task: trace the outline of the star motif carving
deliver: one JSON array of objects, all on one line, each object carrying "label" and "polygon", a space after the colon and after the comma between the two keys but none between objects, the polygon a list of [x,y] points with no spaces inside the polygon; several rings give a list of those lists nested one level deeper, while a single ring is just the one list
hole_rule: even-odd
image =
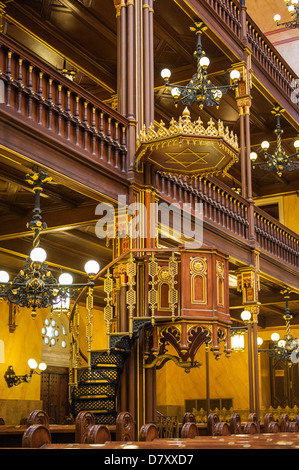
[{"label": "star motif carving", "polygon": [[164,154],[170,158],[164,162],[168,164],[171,163],[177,164],[187,169],[191,166],[199,164],[207,164],[206,158],[209,154],[209,152],[201,153],[199,153],[195,152],[188,148],[187,148],[180,152],[165,153],[167,154]]}]

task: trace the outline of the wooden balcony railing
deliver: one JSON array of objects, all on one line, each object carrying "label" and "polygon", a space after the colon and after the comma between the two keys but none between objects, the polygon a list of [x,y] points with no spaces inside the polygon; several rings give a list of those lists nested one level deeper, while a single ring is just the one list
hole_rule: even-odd
[{"label": "wooden balcony railing", "polygon": [[252,49],[252,54],[253,56],[262,68],[266,74],[268,74],[285,94],[290,98],[295,86],[293,81],[297,78],[296,74],[275,48],[250,17],[247,16],[247,37]]},{"label": "wooden balcony railing", "polygon": [[5,106],[19,113],[20,117],[39,125],[51,134],[64,140],[67,145],[71,145],[80,151],[87,152],[101,165],[123,174],[127,170],[126,153],[126,130],[128,126],[127,120],[108,106],[65,77],[58,71],[38,59],[26,49],[0,33],[0,77],[5,85],[4,102]]},{"label": "wooden balcony railing", "polygon": [[286,263],[296,268],[299,268],[299,236],[273,218],[261,209],[255,206],[255,230],[257,241],[262,249]]},{"label": "wooden balcony railing", "polygon": [[241,8],[239,2],[230,0],[205,0],[205,2],[209,4],[210,7],[217,15],[228,27],[237,37],[241,39]]},{"label": "wooden balcony railing", "polygon": [[185,180],[169,175],[156,173],[156,185],[161,194],[162,198],[182,204],[190,204],[191,209],[196,210],[196,203],[202,203],[202,212],[203,220],[214,224],[223,230],[244,239],[248,239],[248,202],[229,188],[222,186],[216,179],[210,178],[203,178],[190,182],[186,178]]},{"label": "wooden balcony railing", "polygon": [[[290,98],[295,86],[293,81],[297,78],[297,75],[255,23],[250,16],[246,13],[246,20],[242,20],[242,8],[238,0],[198,0],[204,4],[208,4],[213,11],[217,14],[217,19],[228,28],[239,41],[246,37],[252,50],[253,64],[256,63],[264,72],[265,76],[273,80],[280,89],[282,93],[286,94]],[[247,31],[242,31],[245,27]]]},{"label": "wooden balcony railing", "polygon": [[[196,210],[196,203],[202,203],[202,211],[203,221],[218,227],[225,232],[244,241],[249,239],[249,203],[239,195],[222,184],[214,178],[203,178],[193,181],[184,180],[173,176],[157,173],[156,176],[156,186],[161,195],[161,198],[170,203],[175,202],[181,204],[190,204],[190,209]],[[299,268],[299,235],[296,234],[258,207],[254,207],[254,231],[256,236],[256,240],[262,250],[282,261],[295,268]]]}]

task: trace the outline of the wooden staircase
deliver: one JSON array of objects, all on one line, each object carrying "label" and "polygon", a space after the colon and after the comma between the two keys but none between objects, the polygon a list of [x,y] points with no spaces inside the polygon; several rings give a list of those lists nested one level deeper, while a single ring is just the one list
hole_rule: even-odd
[{"label": "wooden staircase", "polygon": [[146,324],[149,323],[148,319],[137,319],[133,324],[133,334],[131,338],[126,334],[121,334],[111,335],[110,340],[110,351],[91,351],[91,364],[90,368],[86,367],[78,370],[77,384],[72,387],[71,394],[71,410],[74,420],[80,411],[88,411],[92,412],[95,418],[95,423],[100,424],[111,425],[116,424],[117,411],[117,395],[124,364],[137,337],[140,329]]}]

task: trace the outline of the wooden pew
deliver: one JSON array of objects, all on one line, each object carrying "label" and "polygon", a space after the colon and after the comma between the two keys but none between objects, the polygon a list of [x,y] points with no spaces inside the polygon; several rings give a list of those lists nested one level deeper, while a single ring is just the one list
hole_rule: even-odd
[{"label": "wooden pew", "polygon": [[[107,426],[103,425],[96,425],[94,416],[91,412],[85,411],[79,413],[76,418],[75,425],[75,444],[102,444],[107,441],[111,441],[111,434]],[[41,448],[48,444],[53,444],[52,441],[48,417],[44,411],[37,410],[31,413],[28,418],[28,426],[22,437],[22,448]],[[132,441],[134,438],[134,424],[132,416],[127,412],[123,412],[118,414],[116,422],[116,439],[121,442]]]},{"label": "wooden pew", "polygon": [[[43,449],[94,449],[113,450],[111,449],[128,450],[141,449],[151,451],[162,449],[172,451],[171,454],[176,449],[180,452],[187,450],[206,449],[204,450],[239,449],[251,450],[260,449],[278,449],[282,450],[293,449],[299,449],[299,433],[286,434],[284,433],[271,433],[266,435],[261,434],[251,435],[217,436],[199,436],[196,438],[170,438],[172,439],[164,438],[151,440],[126,442],[112,441],[97,445],[79,444],[71,444],[63,445],[47,444],[43,446]],[[186,423],[190,425],[195,423]]]}]

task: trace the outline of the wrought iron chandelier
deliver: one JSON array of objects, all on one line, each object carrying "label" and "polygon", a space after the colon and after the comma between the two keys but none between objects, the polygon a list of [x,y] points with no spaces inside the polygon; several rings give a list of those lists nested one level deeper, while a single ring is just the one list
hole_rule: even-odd
[{"label": "wrought iron chandelier", "polygon": [[232,70],[230,74],[231,82],[229,85],[217,86],[210,81],[207,71],[210,61],[203,50],[201,38],[202,34],[208,27],[201,21],[194,23],[194,26],[189,28],[197,34],[197,47],[194,53],[194,55],[197,60],[197,71],[190,80],[187,85],[181,85],[171,84],[169,80],[171,75],[170,70],[166,68],[161,71],[161,75],[165,82],[166,86],[171,88],[171,94],[175,100],[175,104],[181,103],[186,106],[197,103],[201,109],[205,106],[219,106],[220,98],[229,90],[237,87],[240,77],[240,72],[237,70]]},{"label": "wrought iron chandelier", "polygon": [[284,295],[286,303],[284,319],[286,323],[286,333],[284,337],[280,339],[278,334],[274,333],[271,338],[274,343],[273,349],[257,349],[261,352],[266,352],[269,356],[278,359],[282,359],[287,361],[291,363],[299,363],[299,340],[294,338],[291,334],[290,329],[290,323],[293,317],[290,312],[289,306],[290,290],[286,289],[287,290],[280,292]]},{"label": "wrought iron chandelier", "polygon": [[281,19],[281,15],[277,14],[273,17],[277,24],[277,26],[283,26],[291,28],[299,28],[299,0],[284,0],[286,1],[286,5],[293,18],[293,20],[282,23],[278,23]]},{"label": "wrought iron chandelier", "polygon": [[253,169],[257,166],[264,170],[271,171],[276,171],[279,177],[283,172],[288,171],[292,171],[299,168],[299,160],[297,161],[292,159],[299,156],[299,139],[295,139],[294,145],[296,152],[288,157],[282,146],[281,139],[283,132],[281,128],[280,118],[282,114],[283,108],[277,105],[271,112],[276,116],[277,120],[275,133],[277,137],[277,146],[272,156],[268,151],[270,144],[268,141],[262,141],[261,146],[264,151],[264,155],[268,162],[256,162],[257,156],[257,152],[251,152],[250,157],[253,163]]},{"label": "wrought iron chandelier", "polygon": [[9,274],[5,271],[0,271],[0,298],[1,298],[19,306],[28,308],[32,310],[32,317],[35,318],[37,313],[37,309],[51,307],[67,301],[75,295],[78,291],[87,286],[92,290],[94,283],[94,276],[99,272],[99,265],[96,261],[91,260],[86,263],[84,268],[88,278],[88,282],[83,284],[73,284],[73,279],[70,273],[62,273],[57,280],[49,269],[47,263],[45,262],[47,255],[46,251],[40,247],[40,235],[41,231],[47,228],[47,224],[41,220],[40,196],[44,185],[52,180],[49,176],[44,173],[35,173],[26,175],[26,181],[33,186],[33,190],[35,194],[35,205],[33,211],[33,219],[26,225],[33,233],[33,248],[29,256],[25,259],[24,266],[13,280],[9,283]]}]

